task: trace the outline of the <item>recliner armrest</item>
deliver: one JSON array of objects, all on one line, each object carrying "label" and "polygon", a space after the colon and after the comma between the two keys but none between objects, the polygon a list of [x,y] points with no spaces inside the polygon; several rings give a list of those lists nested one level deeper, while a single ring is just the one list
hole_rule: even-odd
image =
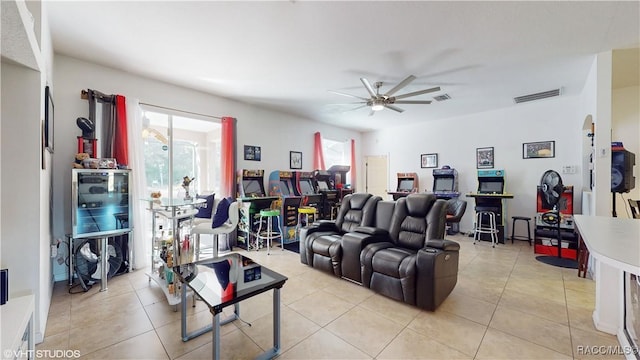
[{"label": "recliner armrest", "polygon": [[354,229],[355,232],[362,233],[374,236],[388,236],[388,231],[383,229],[369,226],[361,226]]},{"label": "recliner armrest", "polygon": [[431,240],[427,240],[425,244],[425,248],[433,248],[440,249],[446,251],[459,251],[460,247],[460,245],[456,242],[450,240],[442,239],[429,239]]}]

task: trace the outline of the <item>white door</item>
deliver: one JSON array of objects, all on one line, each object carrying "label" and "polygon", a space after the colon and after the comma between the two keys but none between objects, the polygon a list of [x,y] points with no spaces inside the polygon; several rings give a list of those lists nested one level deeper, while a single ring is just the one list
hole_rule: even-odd
[{"label": "white door", "polygon": [[388,184],[388,159],[386,155],[380,156],[365,156],[365,192],[375,195],[381,196],[384,199],[388,199],[389,195],[387,194]]}]

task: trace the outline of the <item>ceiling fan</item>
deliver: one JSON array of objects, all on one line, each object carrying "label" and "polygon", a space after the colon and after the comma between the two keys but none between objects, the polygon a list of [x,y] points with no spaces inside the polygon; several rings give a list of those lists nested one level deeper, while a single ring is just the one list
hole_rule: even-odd
[{"label": "ceiling fan", "polygon": [[362,97],[336,91],[329,91],[339,95],[355,98],[363,100],[355,104],[364,104],[352,110],[359,109],[365,107],[371,107],[370,116],[379,111],[385,108],[393,110],[402,114],[404,110],[394,105],[397,104],[430,104],[431,100],[401,100],[403,99],[428,93],[440,91],[440,87],[436,87],[394,96],[394,94],[416,79],[414,75],[410,75],[385,93],[380,94],[380,89],[384,83],[380,82],[375,82],[373,87],[365,77],[360,79],[370,96],[369,98]]}]

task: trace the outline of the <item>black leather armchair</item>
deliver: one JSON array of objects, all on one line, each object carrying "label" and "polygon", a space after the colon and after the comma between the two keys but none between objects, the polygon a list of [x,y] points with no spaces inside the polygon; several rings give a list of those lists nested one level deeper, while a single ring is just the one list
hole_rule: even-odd
[{"label": "black leather armchair", "polygon": [[322,221],[302,229],[300,233],[300,252],[301,262],[318,269],[332,273],[338,276],[342,276],[341,264],[342,260],[342,246],[341,239],[344,234],[360,226],[369,226],[374,222],[375,216],[376,204],[382,198],[365,193],[354,193],[344,197],[335,221]]},{"label": "black leather armchair", "polygon": [[459,244],[449,240],[444,240],[447,205],[445,200],[439,200],[432,194],[410,194],[406,197],[397,200],[386,239],[384,234],[373,235],[369,244],[365,246],[360,255],[362,285],[388,297],[429,310],[435,310],[454,288],[457,281]]}]

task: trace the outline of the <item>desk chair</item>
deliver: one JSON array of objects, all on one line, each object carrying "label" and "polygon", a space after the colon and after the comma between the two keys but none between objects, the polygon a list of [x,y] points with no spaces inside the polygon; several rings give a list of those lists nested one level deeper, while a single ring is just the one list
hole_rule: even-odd
[{"label": "desk chair", "polygon": [[200,252],[200,234],[208,234],[213,235],[213,248],[212,252],[213,258],[218,257],[219,235],[224,233],[228,238],[228,235],[235,230],[238,224],[239,220],[238,202],[234,202],[229,205],[228,214],[229,220],[219,227],[212,228],[212,223],[215,216],[207,222],[202,222],[194,226],[191,231],[191,233],[196,235],[195,260],[199,260]]},{"label": "desk chair", "polygon": [[462,218],[466,210],[467,202],[458,198],[452,198],[447,201],[446,224],[447,231],[447,235],[453,235],[458,232],[458,225]]},{"label": "desk chair", "polygon": [[640,219],[640,200],[636,200],[628,199],[629,205],[631,210],[632,218],[636,219]]}]

